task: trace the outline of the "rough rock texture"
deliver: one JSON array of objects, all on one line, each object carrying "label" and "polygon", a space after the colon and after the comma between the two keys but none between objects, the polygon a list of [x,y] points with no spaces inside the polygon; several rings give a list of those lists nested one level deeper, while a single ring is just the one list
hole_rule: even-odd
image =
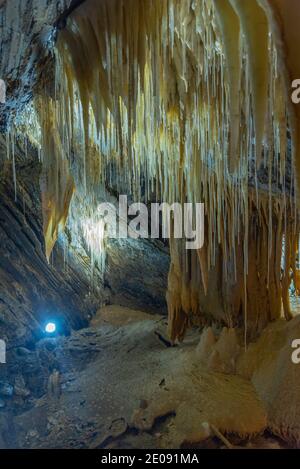
[{"label": "rough rock texture", "polygon": [[210,327],[204,330],[196,350],[197,357],[202,366],[209,371],[227,373],[232,380],[232,374],[236,374],[252,382],[267,412],[268,428],[282,439],[294,446],[300,447],[299,405],[300,387],[300,373],[299,364],[293,363],[292,358],[292,353],[297,351],[292,346],[293,341],[300,338],[300,318],[298,314],[289,323],[282,319],[272,323],[266,327],[257,341],[249,344],[247,350],[241,347],[242,341],[241,330],[223,328],[221,333]]},{"label": "rough rock texture", "polygon": [[[167,253],[157,245],[140,240],[113,240],[108,246],[106,270],[103,276],[96,268],[94,275],[94,289],[90,289],[91,264],[89,254],[85,249],[82,239],[70,240],[70,233],[61,236],[55,249],[50,264],[45,260],[39,183],[40,167],[36,154],[29,148],[27,160],[17,144],[16,149],[17,201],[15,198],[12,161],[5,160],[6,151],[3,138],[0,142],[0,201],[0,338],[8,340],[8,347],[24,344],[31,341],[33,337],[39,338],[42,334],[42,327],[48,319],[57,319],[62,329],[67,332],[71,328],[82,327],[101,304],[117,301],[125,305],[135,304],[146,310],[164,312],[166,308],[164,295],[165,295],[169,258]],[[160,265],[160,274],[156,273],[156,265]]]},{"label": "rough rock texture", "polygon": [[[0,269],[0,279],[1,337],[7,340],[8,347],[22,343],[26,343],[31,337],[30,331],[39,336],[43,324],[51,317],[56,318],[63,323],[62,327],[79,327],[84,325],[86,318],[86,310],[95,308],[95,298],[88,299],[88,278],[84,266],[76,256],[71,256],[67,271],[64,271],[63,252],[59,246],[56,252],[53,266],[49,265],[45,258],[43,244],[39,185],[40,166],[36,158],[30,158],[26,161],[18,161],[16,168],[18,181],[17,192],[17,201],[14,200],[14,188],[12,178],[12,165],[10,161],[5,161],[0,174],[1,187],[0,185],[1,197],[0,213],[1,223],[0,232],[1,246]],[[1,150],[3,156],[4,149],[2,145]]]},{"label": "rough rock texture", "polygon": [[201,362],[211,370],[227,373],[231,374],[235,372],[237,359],[240,351],[239,341],[237,335],[237,329],[224,327],[217,339],[211,327],[204,330],[197,348],[197,356]]},{"label": "rough rock texture", "polygon": [[[8,434],[5,430],[5,424],[1,429],[4,446],[22,447],[89,448],[111,447],[174,448],[189,444],[195,445],[208,437],[213,427],[220,431],[236,434],[242,438],[261,433],[266,428],[266,416],[262,405],[251,383],[240,377],[209,372],[200,366],[194,350],[199,339],[199,332],[191,333],[181,347],[172,347],[163,340],[166,329],[165,319],[114,306],[119,322],[112,324],[108,323],[109,314],[105,308],[99,312],[92,327],[73,333],[71,337],[43,340],[37,345],[36,354],[42,367],[47,362],[50,375],[46,393],[40,398],[31,397],[30,408],[6,421],[12,428]],[[1,416],[5,420],[8,415],[4,409]]]},{"label": "rough rock texture", "polygon": [[[115,301],[125,305],[134,305],[145,310],[163,313],[166,309],[165,296],[169,256],[159,243],[149,243],[145,241],[115,240],[108,243],[106,269],[103,275],[97,268],[93,274],[93,285],[91,289],[91,262],[90,255],[81,238],[77,238],[68,230],[59,238],[49,265],[46,260],[42,230],[42,222],[40,184],[40,166],[37,153],[28,143],[28,158],[25,157],[23,149],[15,142],[16,176],[16,202],[13,176],[14,170],[13,161],[6,158],[5,134],[0,134],[0,194],[1,198],[0,213],[0,337],[6,340],[9,348],[31,343],[33,339],[42,337],[42,326],[49,318],[57,319],[62,330],[67,332],[72,328],[78,328],[87,324],[87,320],[100,305]],[[0,28],[1,32],[0,49],[0,78],[5,80],[7,87],[7,102],[0,105],[0,129],[4,130],[8,119],[12,118],[32,96],[35,85],[43,83],[44,79],[53,80],[52,74],[48,73],[49,49],[47,45],[58,27],[62,27],[69,12],[82,1],[61,0],[54,2],[49,0],[11,1],[0,1]],[[156,265],[160,265],[160,274],[156,272]]]},{"label": "rough rock texture", "polygon": [[23,104],[30,100],[34,87],[39,80],[45,78],[45,71],[40,68],[49,58],[46,45],[54,31],[54,25],[63,13],[72,4],[71,0],[60,0],[56,1],[46,0],[5,0],[0,2],[0,33],[1,37],[0,46],[0,76],[7,84],[7,101],[5,105],[0,105],[0,128],[6,126],[7,120],[12,118],[16,111],[21,109]]},{"label": "rough rock texture", "polygon": [[[84,326],[92,313],[102,304],[113,301],[129,306],[133,304],[145,311],[163,312],[168,255],[160,245],[143,241],[113,241],[108,244],[107,267],[103,276],[96,268],[92,290],[90,286],[90,259],[81,239],[74,239],[68,230],[58,241],[49,266],[44,255],[39,187],[39,164],[35,153],[26,160],[18,149],[16,154],[17,198],[15,202],[12,161],[5,161],[6,150],[1,139],[0,169],[0,337],[8,342],[8,364],[0,367],[0,447],[168,447],[199,444],[214,430],[246,437],[262,432],[267,427],[291,443],[300,444],[298,401],[299,397],[299,370],[290,360],[290,343],[299,329],[298,319],[288,324],[276,323],[267,328],[260,340],[249,348],[236,364],[240,342],[231,330],[223,329],[218,338],[210,329],[206,332],[197,348],[194,336],[181,347],[173,347],[165,337],[164,319],[126,310],[106,309],[93,319],[93,327],[72,333],[71,337],[37,341],[41,337],[43,324],[50,316],[58,320],[64,332]],[[48,71],[49,56],[47,45],[55,32],[54,23],[63,24],[67,7],[78,2],[41,0],[1,0],[0,4],[1,52],[0,77],[7,82],[7,103],[0,107],[0,127],[4,130],[8,119],[30,99],[35,85],[54,79]],[[239,375],[233,375],[237,365]]]}]

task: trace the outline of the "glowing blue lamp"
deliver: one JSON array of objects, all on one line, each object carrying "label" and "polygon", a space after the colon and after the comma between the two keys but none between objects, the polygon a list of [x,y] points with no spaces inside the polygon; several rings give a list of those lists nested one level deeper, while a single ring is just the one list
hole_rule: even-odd
[{"label": "glowing blue lamp", "polygon": [[53,322],[48,322],[45,326],[45,332],[48,334],[54,334],[56,331],[56,324]]}]

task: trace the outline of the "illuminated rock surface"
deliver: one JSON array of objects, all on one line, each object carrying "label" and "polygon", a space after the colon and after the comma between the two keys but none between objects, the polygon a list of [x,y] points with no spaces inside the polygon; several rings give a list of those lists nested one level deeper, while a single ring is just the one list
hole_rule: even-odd
[{"label": "illuminated rock surface", "polygon": [[[250,446],[284,445],[266,435],[267,428],[290,445],[299,446],[299,371],[290,358],[291,341],[300,335],[298,318],[293,318],[289,300],[291,277],[297,278],[296,265],[299,226],[300,108],[290,103],[291,79],[300,78],[299,45],[300,1],[296,0],[88,0],[84,1],[0,0],[0,77],[7,83],[7,101],[0,105],[0,243],[0,338],[7,339],[11,361],[0,369],[0,447],[179,447],[183,445],[222,446],[215,431],[226,434],[233,446],[247,446],[244,439],[250,437]],[[145,240],[104,240],[97,213],[101,201],[115,202],[122,192],[135,201],[205,203],[205,245],[199,250],[187,251],[182,240],[171,238],[169,243]],[[54,340],[42,340],[44,325],[51,320],[57,321],[61,334]]]}]

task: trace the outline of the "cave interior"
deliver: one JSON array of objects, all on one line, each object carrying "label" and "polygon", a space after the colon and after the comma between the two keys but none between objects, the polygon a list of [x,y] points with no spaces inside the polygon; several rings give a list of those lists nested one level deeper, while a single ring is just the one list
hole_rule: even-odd
[{"label": "cave interior", "polygon": [[[299,248],[300,168],[300,0],[0,0],[0,448],[170,449],[187,448],[300,448],[300,252]],[[191,226],[202,242],[187,248],[192,233],[181,230]],[[170,210],[159,209],[156,220],[152,207],[171,206]],[[201,222],[198,226],[196,208],[201,206]],[[191,212],[180,212],[189,205]]]}]

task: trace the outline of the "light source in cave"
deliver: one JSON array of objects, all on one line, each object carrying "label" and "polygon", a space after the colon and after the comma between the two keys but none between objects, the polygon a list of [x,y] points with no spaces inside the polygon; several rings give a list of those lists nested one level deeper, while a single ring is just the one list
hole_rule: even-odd
[{"label": "light source in cave", "polygon": [[50,335],[54,334],[56,331],[56,323],[52,322],[48,322],[45,326],[45,332]]}]

